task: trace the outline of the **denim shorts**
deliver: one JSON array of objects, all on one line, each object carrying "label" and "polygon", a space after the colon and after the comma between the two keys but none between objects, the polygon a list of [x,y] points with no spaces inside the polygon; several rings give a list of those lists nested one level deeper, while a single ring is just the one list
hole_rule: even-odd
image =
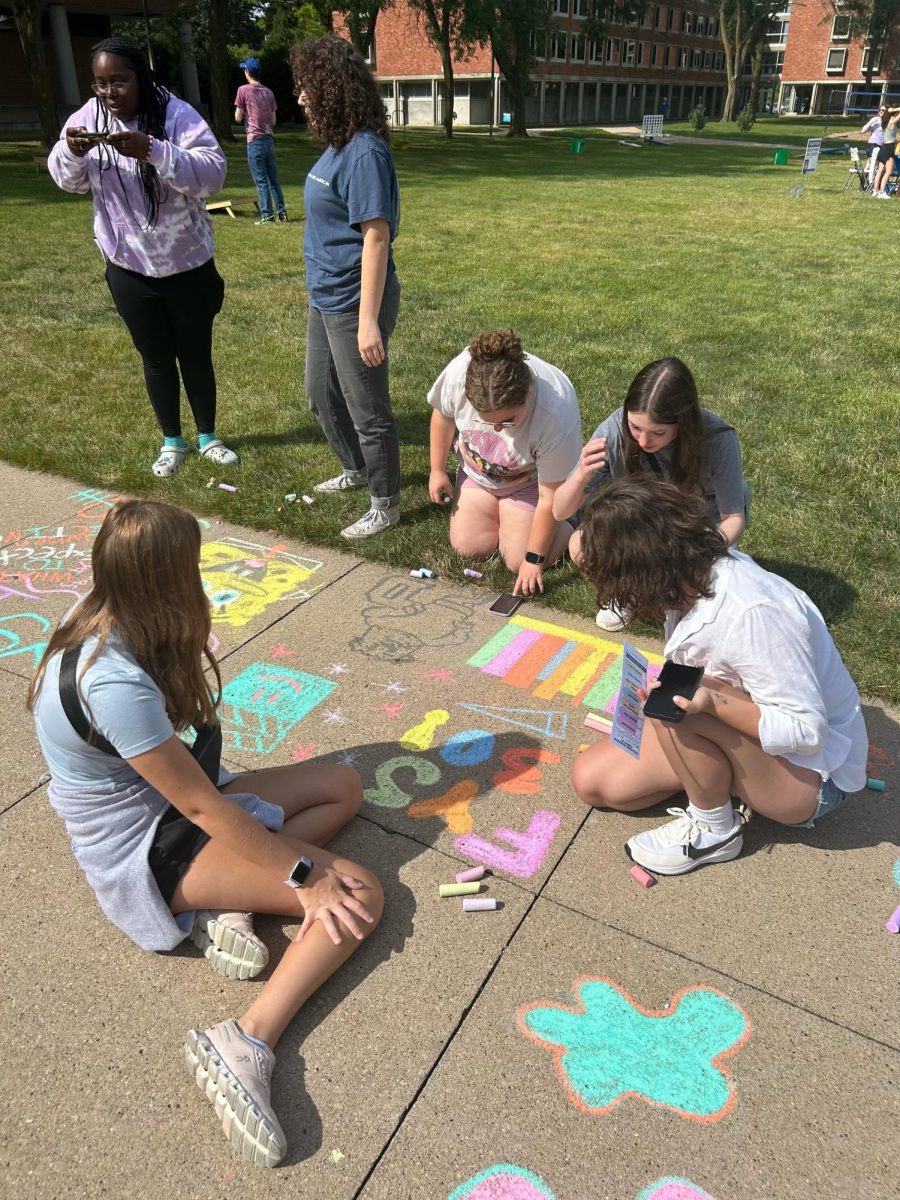
[{"label": "denim shorts", "polygon": [[818,803],[815,811],[809,821],[789,826],[795,828],[813,828],[816,820],[838,808],[847,800],[847,793],[838,788],[832,778],[821,780],[818,792]]}]

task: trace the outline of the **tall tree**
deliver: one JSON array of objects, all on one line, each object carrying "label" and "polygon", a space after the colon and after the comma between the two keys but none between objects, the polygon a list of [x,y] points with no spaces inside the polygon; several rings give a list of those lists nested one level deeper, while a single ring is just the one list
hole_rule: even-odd
[{"label": "tall tree", "polygon": [[784,0],[719,0],[720,35],[724,50],[727,84],[726,94],[721,121],[731,123],[735,118],[741,79],[757,47],[764,41],[766,32],[776,13],[782,10]]},{"label": "tall tree", "polygon": [[229,84],[228,36],[228,0],[208,0],[208,58],[211,98],[210,111],[210,124],[219,141],[233,141],[231,99]]},{"label": "tall tree", "polygon": [[35,94],[37,112],[41,131],[41,140],[47,148],[51,148],[59,136],[60,126],[57,114],[54,92],[46,60],[41,32],[42,10],[40,0],[11,0],[15,22],[19,35],[29,75]]},{"label": "tall tree", "polygon": [[848,35],[852,38],[863,38],[869,52],[865,77],[866,90],[871,90],[875,62],[879,52],[884,50],[890,33],[900,21],[900,0],[846,0],[846,4],[838,0],[832,0],[831,6],[834,16],[848,18]]},{"label": "tall tree", "polygon": [[444,109],[442,123],[444,136],[452,138],[455,102],[453,62],[454,56],[458,60],[472,43],[464,34],[464,20],[467,0],[407,0],[408,6],[418,15],[428,38],[437,49],[442,63],[444,94]]},{"label": "tall tree", "polygon": [[378,13],[391,6],[392,0],[356,0],[356,3],[336,4],[334,10],[344,15],[352,44],[362,57],[367,58],[373,45]]}]

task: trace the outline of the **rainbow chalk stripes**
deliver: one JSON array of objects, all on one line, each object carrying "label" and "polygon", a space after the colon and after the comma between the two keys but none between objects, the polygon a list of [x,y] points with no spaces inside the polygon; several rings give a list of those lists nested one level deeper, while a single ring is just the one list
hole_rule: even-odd
[{"label": "rainbow chalk stripes", "polygon": [[[621,644],[517,614],[468,660],[468,664],[502,680],[507,686],[530,691],[536,699],[559,702],[567,696],[573,706],[584,705],[594,711],[613,714],[621,680]],[[651,679],[657,676],[663,660],[660,655],[648,654]]]}]

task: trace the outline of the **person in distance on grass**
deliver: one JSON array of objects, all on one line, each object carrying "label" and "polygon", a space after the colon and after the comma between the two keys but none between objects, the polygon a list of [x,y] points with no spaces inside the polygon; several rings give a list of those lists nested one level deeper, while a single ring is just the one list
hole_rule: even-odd
[{"label": "person in distance on grass", "polygon": [[[544,590],[543,572],[564,554],[572,527],[553,516],[553,495],[578,460],[581,438],[580,410],[573,385],[560,369],[524,351],[519,339],[511,330],[482,333],[443,369],[426,397],[431,406],[429,498],[438,505],[451,501],[450,543],[460,555],[484,558],[499,549],[509,569],[518,575],[513,592],[529,595]],[[446,464],[454,439],[459,465],[455,486],[450,483]]]},{"label": "person in distance on grass", "polygon": [[[711,522],[720,529],[729,546],[736,544],[745,528],[750,493],[743,479],[740,444],[734,428],[711,411],[700,407],[695,382],[689,368],[678,358],[666,357],[647,364],[633,379],[622,406],[601,422],[582,451],[577,467],[554,495],[554,514],[558,519],[574,518],[590,495],[608,478],[646,473],[670,480],[686,493],[704,496]],[[619,631],[630,621],[630,614],[602,609],[597,613],[596,624],[607,631]],[[577,529],[570,539],[569,549],[574,562],[579,562],[581,534]]]},{"label": "person in distance on grass", "polygon": [[49,173],[64,191],[93,194],[94,236],[106,264],[105,278],[114,302],[142,359],[147,390],[165,441],[151,469],[155,475],[166,478],[178,471],[191,448],[181,434],[179,370],[197,426],[199,452],[216,465],[237,465],[239,457],[216,436],[216,381],[211,352],[213,323],[223,304],[224,284],[214,264],[212,224],[202,199],[221,189],[227,167],[220,147],[201,114],[154,82],[142,50],[122,38],[108,38],[95,46],[91,57],[94,98],[74,114],[49,157]]},{"label": "person in distance on grass", "polygon": [[721,530],[712,528],[704,499],[651,476],[631,476],[608,481],[588,503],[581,528],[581,569],[595,589],[599,606],[626,609],[645,619],[666,619],[666,659],[706,669],[701,685],[691,700],[676,696],[674,703],[685,715],[679,723],[645,720],[639,761],[604,739],[577,757],[573,773],[574,788],[586,804],[629,812],[651,807],[682,790],[688,795],[687,810],[670,809],[671,822],[630,838],[625,849],[635,863],[663,875],[682,874],[702,864],[728,861],[740,854],[747,808],[783,824],[809,826],[865,786],[868,742],[858,694],[817,608],[804,592],[730,547]]},{"label": "person in distance on grass", "polygon": [[[274,145],[273,129],[276,123],[276,101],[273,92],[262,84],[260,78],[261,65],[258,58],[251,57],[238,64],[244,71],[246,82],[238,89],[235,100],[235,122],[240,123],[246,119],[247,135],[247,154],[250,171],[258,192],[260,219],[255,223],[260,226],[273,224],[276,218],[280,223],[288,220],[283,193],[279,180]],[[273,215],[273,199],[276,207]]]},{"label": "person in distance on grass", "polygon": [[[271,1104],[270,1087],[277,1039],[309,996],[345,961],[380,919],[383,901],[379,882],[366,870],[320,848],[359,812],[362,781],[353,769],[338,765],[295,765],[236,776],[220,768],[221,738],[208,664],[221,695],[219,669],[209,647],[211,618],[198,567],[201,538],[196,518],[175,506],[142,499],[117,503],[106,516],[92,550],[93,587],[53,632],[31,685],[28,702],[52,779],[48,794],[71,839],[74,854],[107,917],[145,951],[168,951],[189,935],[219,973],[233,979],[253,978],[267,965],[268,949],[254,931],[250,913],[262,911],[302,922],[299,933],[242,1016],[188,1032],[184,1053],[188,1071],[220,1115],[227,1137],[245,1159],[272,1167],[286,1154],[285,1137]],[[177,735],[193,725],[198,734],[191,750]]]},{"label": "person in distance on grass", "polygon": [[867,162],[867,172],[870,184],[874,179],[877,165],[878,154],[884,143],[884,136],[883,127],[887,120],[887,106],[881,105],[876,114],[862,127],[861,132],[867,135],[868,140],[865,150]]},{"label": "person in distance on grass", "polygon": [[878,164],[872,186],[872,194],[875,198],[890,199],[887,189],[894,171],[898,133],[898,124],[900,124],[900,108],[886,109],[881,116],[883,143],[878,154]]},{"label": "person in distance on grass", "polygon": [[308,39],[290,50],[295,88],[312,136],[325,142],[325,151],[307,175],[304,191],[306,217],[304,252],[309,299],[305,383],[309,404],[342,468],[340,474],[316,485],[315,491],[330,493],[368,487],[370,508],[361,518],[341,531],[344,538],[357,539],[377,534],[399,521],[400,477],[399,440],[390,400],[387,344],[396,324],[401,294],[391,250],[399,225],[399,184],[389,148],[388,119],[379,89],[367,65],[348,42],[334,36]]}]

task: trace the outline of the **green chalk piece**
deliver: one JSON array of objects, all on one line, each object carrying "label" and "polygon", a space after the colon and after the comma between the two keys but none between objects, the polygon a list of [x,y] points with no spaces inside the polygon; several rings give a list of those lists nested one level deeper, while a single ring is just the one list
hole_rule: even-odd
[{"label": "green chalk piece", "polygon": [[878,791],[884,791],[886,787],[885,781],[880,779],[868,778],[867,780],[866,787],[871,790]]},{"label": "green chalk piece", "polygon": [[476,881],[475,882],[463,883],[443,884],[439,885],[439,894],[442,898],[476,894],[481,890],[481,886],[480,882]]}]

